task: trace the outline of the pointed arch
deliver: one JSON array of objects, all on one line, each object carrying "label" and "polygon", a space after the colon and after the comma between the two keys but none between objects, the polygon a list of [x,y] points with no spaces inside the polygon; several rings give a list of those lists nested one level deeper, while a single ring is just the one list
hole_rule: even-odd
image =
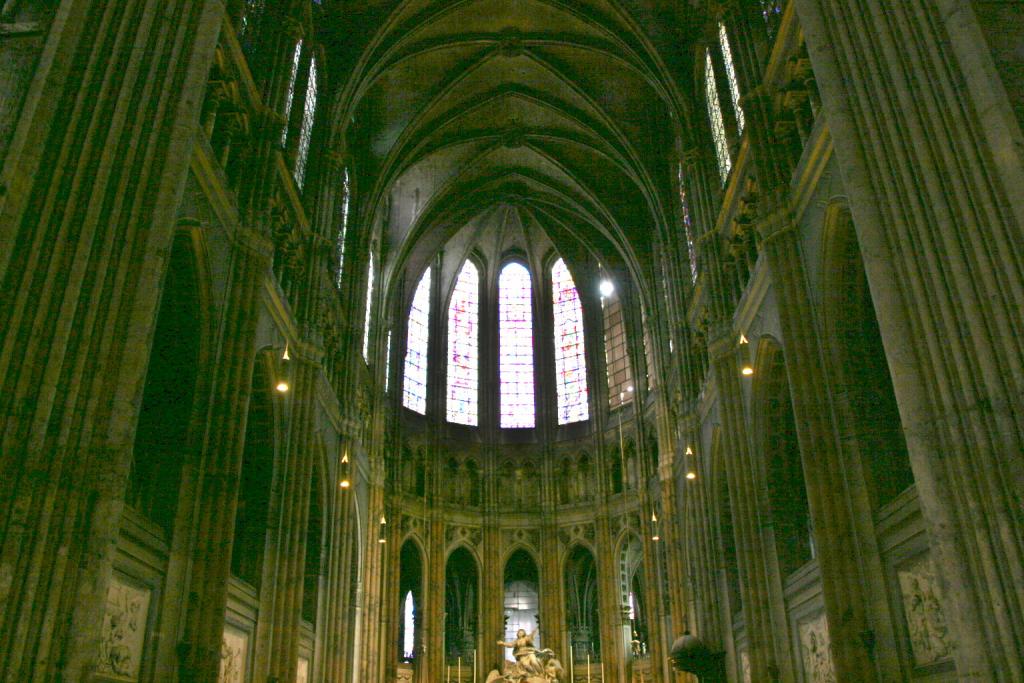
[{"label": "pointed arch", "polygon": [[551,287],[552,291],[556,393],[559,425],[589,420],[589,401],[582,306],[573,277],[563,259],[559,258],[551,268]]},{"label": "pointed arch", "polygon": [[513,261],[506,264],[501,270],[498,286],[500,409],[500,427],[505,428],[533,428],[535,424],[535,398],[532,283],[529,269],[521,262]]},{"label": "pointed arch", "polygon": [[404,367],[403,406],[421,414],[426,414],[428,356],[432,270],[429,266],[421,278],[414,294],[408,318],[407,331],[407,341]]},{"label": "pointed arch", "polygon": [[479,425],[479,383],[480,361],[479,328],[480,304],[480,279],[479,270],[473,262],[467,259],[456,279],[448,309],[447,358],[447,401],[446,405],[447,421],[472,426]]}]

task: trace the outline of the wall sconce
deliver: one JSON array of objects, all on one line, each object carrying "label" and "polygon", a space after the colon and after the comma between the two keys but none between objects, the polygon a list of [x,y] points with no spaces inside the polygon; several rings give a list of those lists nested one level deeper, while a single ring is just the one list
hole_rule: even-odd
[{"label": "wall sconce", "polygon": [[387,524],[385,516],[382,515],[380,519],[378,539],[378,543],[383,544],[387,543],[386,534],[386,524]]},{"label": "wall sconce", "polygon": [[660,541],[659,524],[656,514],[652,513],[651,521],[652,523],[652,541],[656,542]]},{"label": "wall sconce", "polygon": [[350,462],[348,453],[346,450],[343,454],[339,464],[339,487],[343,489],[347,489],[351,487],[350,472]]},{"label": "wall sconce", "polygon": [[739,339],[739,354],[741,365],[741,375],[748,378],[754,374],[754,369],[749,360],[749,342],[742,332]]}]

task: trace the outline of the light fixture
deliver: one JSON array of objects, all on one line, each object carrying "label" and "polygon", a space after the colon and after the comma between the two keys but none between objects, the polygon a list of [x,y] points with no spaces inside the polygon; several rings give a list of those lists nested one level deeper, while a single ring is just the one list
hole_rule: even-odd
[{"label": "light fixture", "polygon": [[696,473],[692,471],[690,471],[685,475],[688,480],[695,480],[697,477]]},{"label": "light fixture", "polygon": [[382,544],[386,543],[386,518],[382,515],[380,520],[378,540],[378,543]]},{"label": "light fixture", "polygon": [[345,451],[340,462],[339,473],[340,478],[339,485],[341,489],[350,489],[351,483],[349,476],[349,460],[348,453]]},{"label": "light fixture", "polygon": [[754,370],[749,364],[745,364],[740,371],[743,376],[751,376],[754,374]]},{"label": "light fixture", "polygon": [[687,455],[694,455],[694,453],[691,447],[689,446],[687,446],[685,453]]},{"label": "light fixture", "polygon": [[739,343],[740,345],[744,345],[749,343],[747,339],[743,333],[740,334]]},{"label": "light fixture", "polygon": [[605,279],[600,282],[599,288],[600,294],[604,297],[609,297],[613,294],[615,290],[614,285],[609,279]]},{"label": "light fixture", "polygon": [[286,344],[282,358],[282,360],[287,361],[291,360],[288,343],[286,341]]},{"label": "light fixture", "polygon": [[630,393],[634,391],[634,387],[632,386],[628,386],[627,388],[627,392],[631,392]]},{"label": "light fixture", "polygon": [[289,384],[285,381],[281,379],[276,386],[276,390],[280,393],[287,393],[289,390]]},{"label": "light fixture", "polygon": [[652,521],[652,541],[656,542],[660,540],[660,536],[659,532],[658,521],[656,514],[652,512],[651,523]]}]

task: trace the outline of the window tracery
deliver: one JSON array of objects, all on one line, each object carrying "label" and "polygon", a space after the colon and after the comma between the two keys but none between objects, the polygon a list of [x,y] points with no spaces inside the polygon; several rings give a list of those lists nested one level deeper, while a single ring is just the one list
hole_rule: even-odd
[{"label": "window tracery", "polygon": [[718,92],[712,58],[710,49],[706,49],[705,72],[705,83],[706,97],[713,140],[720,173],[721,181],[725,183],[731,170],[731,161],[726,133],[723,120],[723,116]]},{"label": "window tracery", "polygon": [[742,135],[745,124],[744,112],[740,104],[740,91],[730,47],[727,30],[723,22],[719,22],[719,35],[721,48],[727,76],[732,103],[736,118],[738,135]]},{"label": "window tracery", "polygon": [[685,238],[687,246],[691,280],[695,284],[698,277],[698,266],[695,239],[694,240],[693,229],[689,208],[683,166],[681,161],[678,166],[678,179],[679,195],[682,223]]},{"label": "window tracery", "polygon": [[341,213],[341,224],[337,235],[336,244],[336,260],[337,264],[335,278],[335,284],[340,290],[342,283],[342,277],[345,254],[345,244],[349,219],[351,192],[351,181],[348,168],[346,167],[343,173],[343,179]]},{"label": "window tracery", "polygon": [[552,287],[557,406],[559,425],[589,420],[588,393],[582,311],[579,295],[570,272],[563,259],[559,258],[552,268]]},{"label": "window tracery", "polygon": [[315,119],[318,89],[318,76],[316,58],[312,57],[310,63],[299,142],[298,151],[295,163],[294,174],[297,186],[301,189],[304,183],[312,132]]},{"label": "window tracery", "polygon": [[530,273],[524,265],[512,262],[504,267],[499,278],[499,369],[500,391],[500,427],[505,428],[531,428],[535,426],[534,378],[532,310],[532,287]]},{"label": "window tracery", "polygon": [[604,320],[605,346],[610,408],[615,409],[633,400],[634,391],[632,369],[628,354],[622,305],[617,293],[612,293],[603,300]]},{"label": "window tracery", "polygon": [[408,319],[407,344],[404,367],[403,406],[421,414],[426,414],[427,368],[430,309],[431,268],[428,268],[422,277],[415,292]]},{"label": "window tracery", "polygon": [[285,147],[287,142],[290,117],[293,103],[296,84],[300,64],[303,41],[299,40],[296,44],[294,49],[289,84],[286,93],[284,112],[285,125],[282,132],[281,142],[281,146]]},{"label": "window tracery", "polygon": [[457,279],[449,306],[448,315],[447,417],[449,422],[472,426],[478,426],[479,344],[479,271],[472,262],[466,261]]}]

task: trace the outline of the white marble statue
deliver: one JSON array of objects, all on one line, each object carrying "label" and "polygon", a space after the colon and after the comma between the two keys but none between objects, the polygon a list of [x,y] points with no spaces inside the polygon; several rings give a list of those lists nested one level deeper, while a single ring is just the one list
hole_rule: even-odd
[{"label": "white marble statue", "polygon": [[534,646],[535,631],[529,635],[521,628],[512,642],[498,641],[499,645],[512,649],[516,661],[514,665],[507,666],[504,674],[493,669],[486,679],[487,683],[503,682],[508,683],[546,683],[564,681],[564,669],[551,649],[537,650]]}]

